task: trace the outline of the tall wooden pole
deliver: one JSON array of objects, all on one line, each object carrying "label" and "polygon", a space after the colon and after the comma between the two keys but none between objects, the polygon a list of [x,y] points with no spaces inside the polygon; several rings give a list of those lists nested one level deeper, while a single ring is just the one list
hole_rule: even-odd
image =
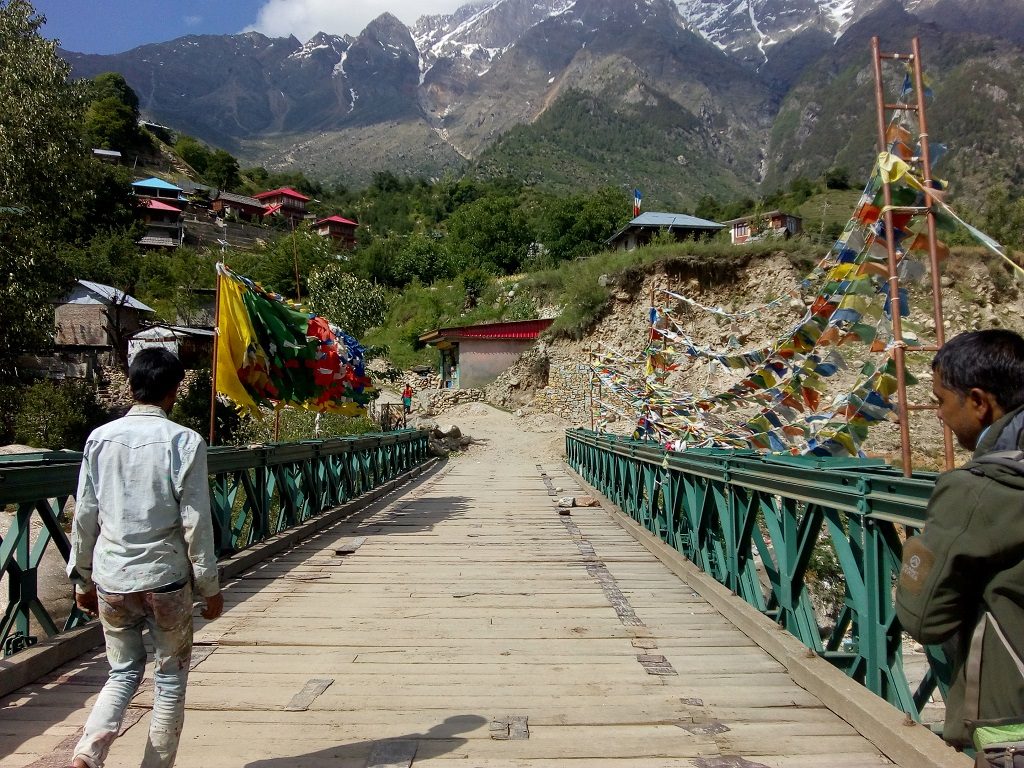
[{"label": "tall wooden pole", "polygon": [[296,301],[301,303],[300,274],[297,253],[297,246],[295,236],[295,226],[293,218],[289,218],[291,229],[291,239],[293,247],[293,262],[296,284]]},{"label": "tall wooden pole", "polygon": [[[929,252],[936,347],[941,348],[945,342],[945,334],[940,269],[937,246],[937,236],[936,215],[934,209],[935,200],[931,192],[933,181],[931,173],[931,159],[925,106],[924,79],[921,61],[920,39],[916,37],[912,39],[913,65],[919,122],[919,134],[920,154],[925,192],[925,203],[930,208],[926,218],[929,243]],[[944,462],[946,471],[952,469],[955,461],[952,433],[948,425],[943,422]]]},{"label": "tall wooden pole", "polygon": [[209,445],[214,446],[216,430],[215,413],[217,390],[217,374],[220,334],[220,314],[221,282],[222,278],[218,263],[215,286],[215,302],[214,331],[211,370],[211,389],[209,419]]},{"label": "tall wooden pole", "polygon": [[[894,344],[894,359],[896,367],[899,430],[901,443],[902,470],[905,477],[912,475],[912,464],[909,428],[905,360],[905,349],[902,331],[901,302],[899,292],[898,261],[894,239],[891,186],[886,176],[882,173],[885,232],[888,261],[888,292]],[[875,36],[872,41],[877,113],[878,147],[880,154],[888,151],[886,131],[887,127],[884,82],[882,70],[882,56],[879,37]],[[899,58],[899,56],[889,54],[887,58]]]}]

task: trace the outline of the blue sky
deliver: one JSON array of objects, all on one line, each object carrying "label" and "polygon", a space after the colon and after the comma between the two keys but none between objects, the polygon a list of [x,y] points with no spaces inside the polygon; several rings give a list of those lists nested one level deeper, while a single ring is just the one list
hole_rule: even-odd
[{"label": "blue sky", "polygon": [[319,31],[356,35],[374,18],[384,12],[390,12],[407,24],[412,24],[420,15],[450,12],[468,0],[32,0],[36,9],[48,19],[42,33],[49,38],[58,38],[66,50],[89,53],[117,53],[148,43],[161,42],[191,34],[233,34],[252,28],[270,36],[285,36],[292,34],[304,41]]}]

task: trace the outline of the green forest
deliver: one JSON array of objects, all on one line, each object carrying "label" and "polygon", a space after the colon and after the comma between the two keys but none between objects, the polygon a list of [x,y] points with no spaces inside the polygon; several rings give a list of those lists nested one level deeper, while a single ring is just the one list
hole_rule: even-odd
[{"label": "green forest", "polygon": [[[596,277],[654,257],[698,260],[723,270],[737,257],[724,232],[717,242],[681,245],[657,240],[647,255],[607,253],[604,242],[632,217],[632,190],[609,187],[567,191],[562,178],[514,180],[477,171],[435,179],[405,178],[379,171],[363,190],[325,184],[302,174],[241,167],[232,154],[184,134],[140,126],[139,99],[121,76],[110,72],[87,81],[70,79],[69,67],[57,55],[54,42],[40,35],[41,18],[26,0],[0,2],[0,439],[48,448],[78,447],[90,429],[107,417],[93,385],[35,380],[19,364],[25,354],[43,355],[53,348],[54,306],[80,278],[113,286],[156,309],[156,321],[174,322],[194,309],[197,290],[212,288],[217,260],[285,295],[296,297],[365,342],[372,355],[385,356],[397,369],[432,359],[418,344],[420,334],[439,325],[536,317],[541,305],[563,308],[552,332],[581,335],[596,321],[610,299]],[[146,252],[136,244],[142,235],[130,183],[155,171],[108,164],[95,159],[92,149],[113,149],[185,170],[192,181],[243,195],[288,185],[312,198],[310,211],[319,217],[338,213],[359,223],[357,249],[339,254],[308,226],[267,225],[265,244],[249,250],[199,250],[183,247],[170,252]],[[808,259],[841,230],[861,183],[839,167],[816,179],[798,178],[763,198],[722,200],[709,191],[689,214],[720,220],[781,207],[804,215],[806,234],[785,248]],[[1024,231],[1024,201],[994,191],[976,221],[1008,245],[1020,246]],[[209,382],[182,398],[183,417],[201,427]],[[258,429],[232,423],[240,439],[258,437]],[[579,136],[583,111],[567,126]],[[513,134],[502,151],[521,151]],[[657,194],[645,201],[645,209],[659,210]],[[602,125],[602,137],[616,126]],[[660,126],[651,126],[653,142]]]}]

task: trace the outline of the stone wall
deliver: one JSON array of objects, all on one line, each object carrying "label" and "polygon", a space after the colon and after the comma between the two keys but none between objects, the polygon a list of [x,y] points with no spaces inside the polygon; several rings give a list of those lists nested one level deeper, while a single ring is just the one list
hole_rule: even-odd
[{"label": "stone wall", "polygon": [[103,306],[98,304],[62,304],[55,309],[55,320],[56,326],[55,343],[59,345],[92,346],[97,347],[108,346],[112,343],[108,328],[108,321]]},{"label": "stone wall", "polygon": [[464,403],[476,402],[485,400],[484,391],[477,389],[441,389],[424,392],[424,398],[428,399],[429,404],[428,408],[430,412],[436,415],[444,412]]},{"label": "stone wall", "polygon": [[556,415],[573,426],[590,426],[591,416],[590,384],[591,380],[591,371],[585,360],[571,350],[548,349],[549,366],[548,385],[536,393],[534,405],[545,411]]}]

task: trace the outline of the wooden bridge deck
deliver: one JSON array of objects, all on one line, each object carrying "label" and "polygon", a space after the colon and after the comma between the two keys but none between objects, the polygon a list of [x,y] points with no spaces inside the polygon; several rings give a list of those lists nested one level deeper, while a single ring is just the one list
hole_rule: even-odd
[{"label": "wooden bridge deck", "polygon": [[[602,507],[574,509],[570,518],[556,512],[541,472],[568,495],[578,487],[559,465],[541,467],[528,457],[506,456],[501,463],[482,463],[471,454],[454,460],[401,497],[379,503],[228,584],[225,617],[199,628],[178,767],[268,768],[398,766],[425,766],[622,767],[865,766],[890,764],[866,738],[793,681],[784,668],[636,541]],[[0,768],[64,766],[107,669],[101,655],[95,653],[0,701]],[[152,691],[143,687],[107,765],[115,768],[139,765]],[[354,554],[335,554],[355,537],[366,537]]]}]

